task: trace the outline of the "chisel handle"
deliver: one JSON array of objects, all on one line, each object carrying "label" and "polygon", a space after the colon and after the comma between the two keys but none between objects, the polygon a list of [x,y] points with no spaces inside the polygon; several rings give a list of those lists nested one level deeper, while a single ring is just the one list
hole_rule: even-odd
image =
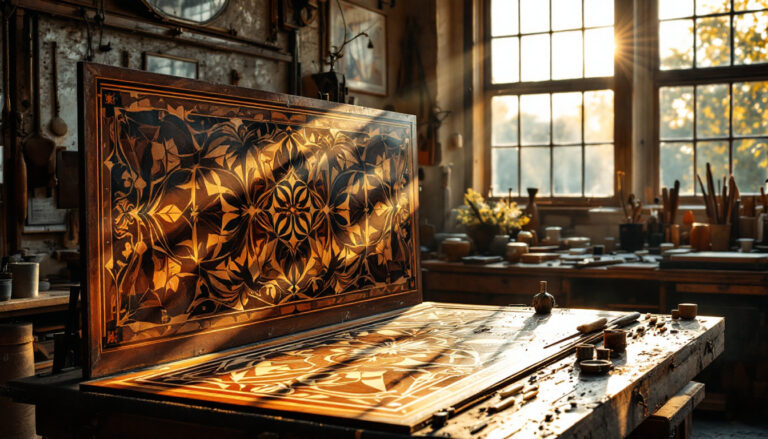
[{"label": "chisel handle", "polygon": [[635,312],[617,319],[611,322],[611,325],[618,328],[629,325],[629,324],[634,322],[640,317],[640,313]]},{"label": "chisel handle", "polygon": [[592,332],[601,329],[606,326],[607,322],[607,318],[601,318],[592,322],[579,325],[576,329],[581,333],[584,334]]}]

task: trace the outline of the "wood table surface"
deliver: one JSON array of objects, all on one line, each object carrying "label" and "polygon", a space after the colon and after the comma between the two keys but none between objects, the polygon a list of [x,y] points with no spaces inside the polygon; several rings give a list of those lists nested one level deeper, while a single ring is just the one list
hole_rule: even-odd
[{"label": "wood table surface", "polygon": [[[520,396],[513,406],[493,415],[487,414],[489,406],[499,401],[495,394],[453,415],[442,428],[427,427],[415,432],[414,436],[438,436],[480,438],[531,437],[622,437],[628,434],[724,351],[724,319],[715,317],[700,317],[692,321],[670,320],[668,316],[659,316],[667,320],[664,331],[651,327],[644,318],[627,328],[635,333],[638,327],[648,328],[642,336],[630,339],[626,353],[613,359],[615,367],[607,376],[582,375],[573,354],[537,371],[522,380],[527,386],[539,385],[539,395],[526,403]],[[200,404],[181,403],[135,396],[112,395],[78,390],[82,371],[75,370],[56,376],[32,377],[8,383],[6,391],[13,399],[37,405],[38,433],[52,438],[86,434],[93,437],[133,437],[166,438],[170,436],[190,438],[225,434],[229,437],[258,437],[262,438],[295,437],[347,437],[351,438],[406,437],[401,434],[350,427],[328,422],[318,422],[250,411],[241,411]],[[470,431],[480,423],[487,423],[486,427],[474,434]]]},{"label": "wood table surface", "polygon": [[37,297],[29,298],[18,298],[0,302],[0,319],[49,312],[66,311],[69,300],[69,291],[61,290],[53,290],[48,292],[40,292]]}]

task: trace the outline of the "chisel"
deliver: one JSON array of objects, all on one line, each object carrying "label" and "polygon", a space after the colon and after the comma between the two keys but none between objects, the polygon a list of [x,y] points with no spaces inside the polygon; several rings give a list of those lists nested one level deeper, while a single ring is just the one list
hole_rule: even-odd
[{"label": "chisel", "polygon": [[[570,339],[602,329],[606,328],[607,320],[606,318],[602,318],[591,322],[577,326],[577,332],[553,343],[545,346],[545,349],[563,342]],[[636,312],[620,317],[610,322],[610,326],[614,328],[619,328],[627,325],[635,321],[640,317],[640,313]]]}]

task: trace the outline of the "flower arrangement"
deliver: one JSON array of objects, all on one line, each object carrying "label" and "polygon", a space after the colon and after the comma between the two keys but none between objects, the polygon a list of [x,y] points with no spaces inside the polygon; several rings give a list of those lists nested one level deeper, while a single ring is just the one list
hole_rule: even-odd
[{"label": "flower arrangement", "polygon": [[491,204],[487,203],[482,195],[469,188],[464,195],[464,202],[466,206],[459,208],[457,219],[459,223],[469,227],[482,225],[486,226],[495,227],[508,233],[515,229],[519,229],[530,221],[530,218],[522,213],[516,202],[512,201],[510,197],[503,199]]}]

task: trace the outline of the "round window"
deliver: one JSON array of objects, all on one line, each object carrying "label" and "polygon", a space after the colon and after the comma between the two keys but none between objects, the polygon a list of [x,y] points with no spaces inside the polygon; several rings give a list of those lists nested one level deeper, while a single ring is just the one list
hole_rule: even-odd
[{"label": "round window", "polygon": [[224,10],[229,0],[144,0],[148,5],[158,13],[166,17],[183,21],[200,24],[205,23],[211,20]]}]

